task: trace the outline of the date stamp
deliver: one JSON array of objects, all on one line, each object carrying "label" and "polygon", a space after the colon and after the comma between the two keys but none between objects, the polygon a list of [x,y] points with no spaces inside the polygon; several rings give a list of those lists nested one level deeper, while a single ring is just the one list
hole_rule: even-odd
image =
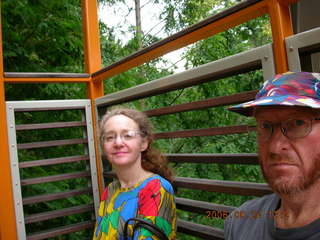
[{"label": "date stamp", "polygon": [[288,214],[284,213],[280,213],[279,211],[259,211],[255,210],[249,211],[245,211],[235,210],[231,213],[227,211],[208,210],[207,212],[206,210],[207,218],[217,218],[224,219],[228,217],[230,215],[231,218],[238,219],[249,218],[257,220],[261,218],[288,218]]}]

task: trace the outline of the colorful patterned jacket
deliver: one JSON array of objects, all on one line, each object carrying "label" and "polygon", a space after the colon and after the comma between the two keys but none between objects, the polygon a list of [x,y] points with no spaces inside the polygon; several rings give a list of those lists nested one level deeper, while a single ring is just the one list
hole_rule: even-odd
[{"label": "colorful patterned jacket", "polygon": [[[170,240],[175,239],[176,231],[176,208],[174,198],[174,192],[170,183],[159,175],[154,174],[150,177],[136,184],[131,188],[121,188],[119,180],[112,182],[105,190],[102,196],[96,225],[94,232],[93,240],[123,240],[123,228],[126,220],[133,217],[138,217],[153,223],[163,230]],[[154,236],[148,230],[141,228],[136,230],[133,238],[131,237],[128,239],[141,240],[153,240],[158,238]],[[132,236],[133,222],[129,224],[128,235]]]}]

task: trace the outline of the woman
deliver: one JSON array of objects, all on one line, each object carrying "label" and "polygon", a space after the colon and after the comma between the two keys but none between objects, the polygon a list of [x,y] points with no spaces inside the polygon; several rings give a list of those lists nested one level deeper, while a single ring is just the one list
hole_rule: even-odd
[{"label": "woman", "polygon": [[[166,159],[156,150],[152,146],[153,139],[152,126],[146,115],[141,112],[135,110],[123,108],[119,108],[106,113],[103,117],[100,123],[100,139],[103,151],[115,170],[118,180],[113,182],[107,187],[102,195],[97,222],[95,228],[93,240],[100,239],[109,239],[114,240],[119,239],[123,239],[123,233],[125,222],[132,217],[136,217],[152,223],[159,227],[169,239],[174,239],[176,228],[176,211],[174,199],[174,192],[170,183],[173,179],[172,172],[167,165]],[[157,239],[154,234],[142,227],[134,230],[134,236],[127,239]],[[128,235],[132,236],[134,222],[130,221],[128,227]]]}]

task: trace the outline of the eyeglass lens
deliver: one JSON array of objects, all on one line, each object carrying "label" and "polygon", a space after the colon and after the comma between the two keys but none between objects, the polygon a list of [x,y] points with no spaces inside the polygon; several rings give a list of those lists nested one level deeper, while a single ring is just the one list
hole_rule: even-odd
[{"label": "eyeglass lens", "polygon": [[297,119],[290,119],[286,121],[279,124],[275,124],[269,121],[264,121],[258,122],[258,133],[262,138],[266,140],[270,139],[277,125],[280,125],[281,132],[287,137],[291,139],[301,138],[306,136],[311,132],[312,128],[312,120],[310,119],[304,118],[301,118]]}]

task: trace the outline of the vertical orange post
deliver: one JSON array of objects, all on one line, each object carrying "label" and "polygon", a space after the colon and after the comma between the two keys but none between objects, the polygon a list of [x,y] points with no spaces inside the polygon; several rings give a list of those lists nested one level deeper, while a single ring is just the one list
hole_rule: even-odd
[{"label": "vertical orange post", "polygon": [[293,34],[292,22],[291,20],[289,8],[289,1],[273,0],[268,0],[268,5],[271,24],[273,38],[275,63],[276,65],[276,73],[282,73],[288,71],[288,65],[286,51],[285,42],[285,38]]},{"label": "vertical orange post", "polygon": [[0,209],[0,239],[7,239],[13,240],[17,239],[17,235],[15,215],[13,194],[13,190],[11,177],[10,164],[9,147],[7,133],[6,114],[5,93],[4,72],[3,68],[2,39],[1,10],[0,8],[0,127],[0,162],[0,178],[1,186]]},{"label": "vertical orange post", "polygon": [[[100,45],[100,38],[98,16],[98,8],[96,0],[82,0],[82,15],[83,23],[84,43],[85,65],[85,71],[90,74],[102,68],[101,60]],[[96,108],[92,107],[93,125],[95,141],[96,160],[99,190],[101,196],[102,190],[102,168],[99,153],[99,149],[97,133],[96,116],[95,109]],[[100,81],[93,83],[92,79],[87,85],[87,94],[90,99],[93,107],[94,106],[94,99],[104,95],[103,82],[104,81]]]}]

